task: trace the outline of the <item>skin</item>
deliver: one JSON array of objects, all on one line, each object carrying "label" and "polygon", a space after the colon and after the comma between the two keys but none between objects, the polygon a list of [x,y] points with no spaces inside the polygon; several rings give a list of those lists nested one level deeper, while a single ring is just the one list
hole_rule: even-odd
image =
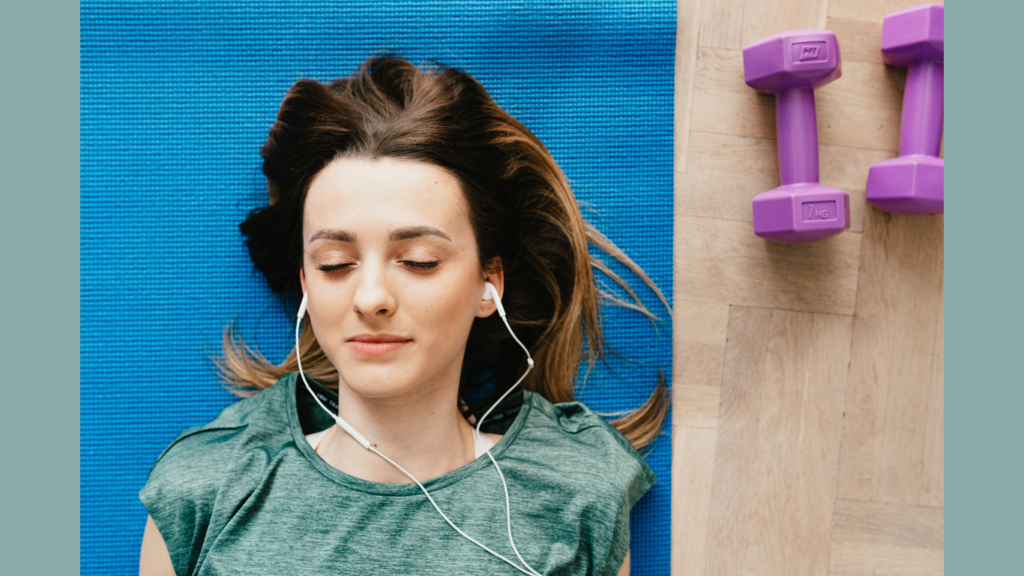
[{"label": "skin", "polygon": [[[496,313],[496,303],[482,298],[487,280],[503,295],[504,276],[498,261],[491,270],[482,270],[466,201],[457,178],[438,166],[420,162],[388,158],[373,162],[361,159],[338,159],[327,165],[310,183],[303,219],[303,265],[299,272],[302,288],[308,295],[307,309],[317,340],[339,374],[339,415],[422,482],[454,470],[474,460],[472,428],[457,409],[458,384],[467,341],[474,319]],[[380,483],[408,483],[412,481],[391,464],[364,448],[335,424],[321,439],[317,451],[329,465],[357,478]],[[139,576],[173,576],[167,547],[150,517],[143,538]],[[381,355],[360,354],[348,340],[361,334],[393,334],[410,340],[403,348]],[[629,574],[629,553],[619,575]],[[496,443],[502,436],[490,435]]]},{"label": "skin", "polygon": [[[487,280],[503,293],[504,277],[500,267],[487,274],[481,268],[467,205],[456,178],[441,168],[423,163],[384,158],[379,162],[345,159],[332,162],[313,179],[307,196],[303,226],[305,253],[300,279],[308,298],[307,308],[318,342],[339,373],[339,415],[421,481],[455,470],[473,460],[472,428],[457,410],[458,383],[468,337],[474,318],[490,316],[497,310],[494,301],[482,299]],[[322,455],[329,464],[353,476],[379,483],[408,483],[410,479],[385,460],[362,447],[336,425],[321,440]],[[411,339],[402,349],[376,356],[360,355],[347,341],[355,335],[384,333]],[[419,230],[403,239],[390,237],[394,230]]]}]

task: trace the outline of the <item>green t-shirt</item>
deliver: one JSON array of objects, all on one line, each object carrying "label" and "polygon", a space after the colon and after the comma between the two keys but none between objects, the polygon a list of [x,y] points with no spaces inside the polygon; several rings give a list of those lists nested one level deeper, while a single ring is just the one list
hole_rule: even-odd
[{"label": "green t-shirt", "polygon": [[[324,462],[304,436],[335,424],[293,372],[263,391],[228,406],[210,423],[184,430],[158,457],[139,496],[167,545],[178,576],[367,574],[406,575],[521,574],[460,535],[439,515],[416,484],[373,483],[347,474]],[[629,512],[657,480],[645,461],[619,432],[579,402],[553,404],[534,392],[524,391],[518,410],[505,410],[505,422],[495,424],[505,434],[491,450],[508,482],[513,536],[520,554],[535,570],[546,575],[614,575],[619,571],[629,545]],[[464,466],[422,483],[443,511],[463,532],[518,564],[508,539],[504,494],[500,478],[489,458],[485,454]],[[328,407],[336,406],[337,393],[306,377]]]}]

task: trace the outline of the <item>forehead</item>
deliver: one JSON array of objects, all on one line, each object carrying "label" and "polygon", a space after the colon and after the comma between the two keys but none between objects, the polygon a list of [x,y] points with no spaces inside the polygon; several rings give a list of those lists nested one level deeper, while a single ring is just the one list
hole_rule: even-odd
[{"label": "forehead", "polygon": [[317,230],[324,228],[386,232],[391,229],[417,225],[430,225],[440,228],[451,236],[471,234],[467,204],[458,180],[446,170],[429,163],[393,158],[384,158],[374,161],[364,159],[343,158],[332,161],[316,175],[310,185],[305,203],[303,227],[303,237],[308,238]]}]

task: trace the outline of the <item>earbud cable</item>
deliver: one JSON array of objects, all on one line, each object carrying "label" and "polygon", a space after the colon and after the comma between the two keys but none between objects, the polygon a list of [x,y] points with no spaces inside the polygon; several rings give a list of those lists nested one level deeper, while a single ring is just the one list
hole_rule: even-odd
[{"label": "earbud cable", "polygon": [[[526,376],[533,367],[534,363],[530,355],[528,350],[515,335],[510,326],[504,313],[504,310],[499,308],[500,315],[513,338],[525,352],[527,356],[527,370],[484,414],[477,423],[475,433],[479,436],[481,427],[484,421],[487,417],[508,395],[513,390],[524,380]],[[510,504],[507,484],[504,476],[490,450],[489,446],[485,450],[489,458],[494,465],[502,482],[506,501],[506,509],[507,525],[510,542],[517,557],[523,564],[526,568],[530,570],[534,576],[542,576],[523,559],[514,543],[511,526],[510,513]]]}]

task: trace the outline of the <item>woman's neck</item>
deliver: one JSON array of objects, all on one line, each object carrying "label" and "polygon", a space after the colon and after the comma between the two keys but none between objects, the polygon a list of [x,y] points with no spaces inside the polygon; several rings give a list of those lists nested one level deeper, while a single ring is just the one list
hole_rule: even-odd
[{"label": "woman's neck", "polygon": [[[457,385],[423,385],[403,396],[383,399],[360,397],[341,381],[339,385],[339,415],[385,454],[422,482],[464,466],[474,459],[473,429],[457,409]],[[382,483],[410,483],[411,479],[380,456],[364,448],[335,424],[322,438],[317,450],[327,463],[347,474],[368,481]]]}]

